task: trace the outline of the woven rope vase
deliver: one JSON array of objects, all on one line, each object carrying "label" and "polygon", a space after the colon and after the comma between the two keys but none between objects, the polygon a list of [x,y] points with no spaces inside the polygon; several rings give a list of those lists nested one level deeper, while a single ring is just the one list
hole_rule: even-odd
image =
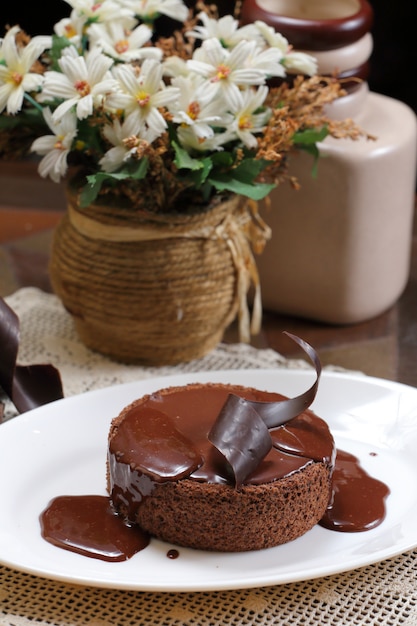
[{"label": "woven rope vase", "polygon": [[248,260],[249,243],[243,232],[251,221],[245,203],[236,195],[223,200],[216,198],[213,205],[201,212],[182,214],[147,214],[132,207],[117,205],[112,198],[85,208],[79,208],[77,192],[68,188],[68,212],[56,229],[51,253],[50,274],[53,289],[73,318],[77,332],[86,346],[119,361],[152,365],[173,364],[199,358],[213,349],[221,340],[227,326],[232,322],[241,306],[241,294],[249,289]]}]

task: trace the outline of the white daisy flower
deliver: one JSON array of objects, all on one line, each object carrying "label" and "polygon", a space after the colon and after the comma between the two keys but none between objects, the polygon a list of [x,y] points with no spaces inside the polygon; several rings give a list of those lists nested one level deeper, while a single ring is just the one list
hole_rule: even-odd
[{"label": "white daisy flower", "polygon": [[81,43],[83,32],[84,21],[75,15],[75,11],[72,11],[71,16],[67,18],[62,19],[54,25],[54,30],[55,34],[61,37],[67,38],[73,45],[79,47]]},{"label": "white daisy flower", "polygon": [[197,17],[203,24],[195,26],[194,30],[187,32],[187,36],[194,37],[203,40],[214,38],[219,39],[223,46],[230,48],[235,46],[240,40],[247,40],[260,39],[260,35],[259,31],[252,23],[239,28],[239,22],[231,15],[226,15],[217,20],[209,17],[206,13],[201,12]]},{"label": "white daisy flower", "polygon": [[254,51],[253,57],[248,58],[247,63],[249,67],[260,70],[264,72],[265,77],[284,77],[286,74],[285,69],[283,64],[285,57],[283,59],[281,52],[276,48],[267,48],[263,50],[257,47]]},{"label": "white daisy flower", "polygon": [[84,57],[79,55],[74,47],[70,46],[64,49],[61,57],[58,62],[62,72],[52,71],[46,72],[40,101],[46,101],[56,98],[65,100],[55,109],[53,116],[56,121],[66,113],[75,106],[78,119],[83,119],[91,115],[95,104],[101,102],[106,95],[117,87],[117,85],[108,70],[113,63],[112,59],[102,54],[100,50],[95,48]]},{"label": "white daisy flower", "polygon": [[160,15],[165,15],[178,21],[183,22],[187,19],[189,11],[187,7],[182,0],[124,0],[123,4],[128,7],[131,11],[141,19],[145,21],[152,21]]},{"label": "white daisy flower", "polygon": [[254,22],[255,29],[256,28],[264,40],[268,47],[276,48],[281,51],[282,57],[284,57],[289,51],[290,47],[287,39],[280,33],[276,32],[274,28],[269,26],[263,21],[258,20]]},{"label": "white daisy flower", "polygon": [[21,48],[17,46],[15,38],[20,29],[17,25],[7,32],[1,43],[0,52],[0,58],[2,62],[0,65],[0,114],[5,108],[9,114],[16,114],[21,110],[25,93],[36,91],[41,86],[43,79],[42,75],[31,71],[33,64],[47,48],[51,47],[52,41],[51,37],[38,36],[31,39],[27,45]]},{"label": "white daisy flower", "polygon": [[123,20],[124,19],[133,19],[133,12],[127,7],[123,7],[119,1],[115,0],[65,0],[73,9],[76,16],[83,18],[84,23],[94,23],[92,22],[106,23]]},{"label": "white daisy flower", "polygon": [[307,75],[312,76],[316,74],[318,69],[318,64],[316,58],[306,53],[292,51],[287,54],[283,60],[283,64],[288,73],[299,73]]},{"label": "white daisy flower", "polygon": [[282,34],[278,33],[271,27],[261,21],[256,21],[254,24],[261,34],[268,46],[272,49],[280,50],[281,56],[281,63],[285,69],[292,73],[297,72],[312,76],[317,73],[317,60],[312,56],[306,53],[293,51],[287,39]]},{"label": "white daisy flower", "polygon": [[172,79],[172,85],[178,88],[179,92],[179,101],[173,106],[168,108],[173,115],[173,121],[178,124],[191,127],[198,138],[207,138],[213,136],[214,133],[212,125],[225,125],[232,119],[224,113],[224,104],[218,97],[216,100],[214,90],[205,84],[196,85],[196,81],[191,76],[187,77],[182,76]]},{"label": "white daisy flower", "polygon": [[114,22],[107,24],[92,24],[88,29],[88,34],[90,42],[94,46],[100,47],[104,53],[120,61],[129,62],[133,60],[148,58],[161,59],[162,55],[162,51],[154,46],[144,46],[152,38],[152,31],[147,25],[142,24],[130,31],[125,29],[121,22]]},{"label": "white daisy flower", "polygon": [[107,172],[115,172],[131,155],[136,148],[129,146],[126,140],[139,136],[140,128],[138,127],[137,120],[134,116],[128,116],[122,124],[118,119],[114,120],[113,124],[106,125],[103,129],[103,133],[106,138],[113,146],[104,155],[99,162],[103,170]]},{"label": "white daisy flower", "polygon": [[259,111],[263,105],[268,93],[268,86],[260,86],[257,90],[247,89],[242,91],[234,92],[228,102],[230,112],[234,114],[234,120],[229,126],[227,130],[239,138],[246,147],[250,148],[257,148],[257,140],[254,135],[262,132],[269,116],[269,110]]},{"label": "white daisy flower", "polygon": [[238,91],[240,87],[248,85],[259,85],[265,82],[266,74],[264,69],[259,69],[252,67],[248,67],[248,61],[255,58],[257,47],[256,42],[241,41],[230,51],[224,48],[217,39],[209,39],[202,42],[202,46],[195,51],[192,59],[187,61],[187,64],[190,69],[206,78],[210,82],[214,84],[224,92],[226,98],[229,91]]},{"label": "white daisy flower", "polygon": [[179,76],[186,76],[190,75],[191,71],[188,67],[186,60],[183,59],[175,55],[166,58],[163,62],[163,75],[171,78]]},{"label": "white daisy flower", "polygon": [[77,134],[77,118],[72,112],[68,112],[58,122],[54,121],[51,111],[48,107],[43,110],[44,118],[53,134],[40,137],[35,140],[31,147],[31,151],[35,152],[40,155],[45,155],[41,161],[38,168],[39,174],[44,178],[48,176],[55,182],[59,182],[62,177],[64,177],[67,171],[67,158],[72,146],[73,141]]},{"label": "white daisy flower", "polygon": [[179,90],[171,86],[165,86],[162,80],[163,72],[162,64],[154,60],[147,59],[143,62],[139,75],[131,65],[119,65],[114,67],[113,74],[119,83],[121,91],[110,93],[105,105],[115,110],[122,109],[129,115],[134,115],[140,128],[144,125],[154,134],[154,138],[159,137],[168,125],[159,109],[173,103],[179,97]]},{"label": "white daisy flower", "polygon": [[181,146],[189,152],[196,151],[202,152],[207,151],[218,151],[222,150],[222,133],[213,135],[213,136],[205,138],[199,138],[195,133],[191,127],[184,126],[178,128],[177,135]]}]

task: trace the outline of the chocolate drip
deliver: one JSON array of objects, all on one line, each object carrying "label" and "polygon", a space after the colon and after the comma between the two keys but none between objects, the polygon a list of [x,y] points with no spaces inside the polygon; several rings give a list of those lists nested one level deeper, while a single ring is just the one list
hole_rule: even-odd
[{"label": "chocolate drip", "polygon": [[115,562],[123,561],[128,559],[148,545],[150,540],[149,535],[138,527],[128,526],[121,517],[115,513],[108,497],[96,495],[87,495],[83,496],[61,496],[53,499],[40,517],[42,535],[45,540],[61,548],[100,560]]},{"label": "chocolate drip", "polygon": [[151,407],[144,407],[142,412],[133,412],[128,429],[120,428],[115,434],[112,447],[117,450],[128,451],[122,454],[116,454],[117,461],[128,465],[133,470],[137,470],[149,476],[156,482],[161,482],[174,478],[178,480],[189,475],[203,463],[203,459],[193,445],[175,426],[173,422],[166,413]]},{"label": "chocolate drip", "polygon": [[390,492],[388,487],[380,481],[371,477],[360,465],[359,461],[354,455],[338,449],[332,481],[332,496],[326,512],[319,524],[331,530],[346,532],[357,532],[369,530],[379,525],[385,517],[385,500]]}]

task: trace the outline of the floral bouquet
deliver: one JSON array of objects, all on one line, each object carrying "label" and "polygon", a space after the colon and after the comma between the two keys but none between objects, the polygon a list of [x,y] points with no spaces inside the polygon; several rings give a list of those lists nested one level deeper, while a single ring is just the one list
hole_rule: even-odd
[{"label": "floral bouquet", "polygon": [[[317,76],[315,58],[294,51],[286,39],[263,22],[241,25],[238,14],[219,17],[216,7],[194,0],[190,8],[180,0],[65,0],[72,8],[69,16],[55,24],[53,35],[31,37],[14,25],[6,32],[0,46],[0,156],[8,158],[33,152],[41,156],[38,173],[57,182],[68,176],[68,210],[54,233],[49,276],[54,290],[73,317],[78,333],[86,346],[119,360],[156,364],[181,362],[202,356],[221,340],[225,328],[238,316],[241,341],[260,330],[261,310],[260,284],[252,251],[260,252],[270,234],[255,206],[280,182],[289,178],[288,154],[298,148],[318,155],[316,143],[328,135],[356,137],[359,132],[351,121],[333,122],[325,116],[325,106],[344,92],[336,79]],[[255,289],[251,320],[246,297],[251,285]]]},{"label": "floral bouquet", "polygon": [[198,3],[191,9],[179,0],[66,0],[72,9],[70,15],[57,23],[51,36],[30,37],[17,26],[11,27],[0,42],[0,156],[8,158],[31,151],[41,155],[39,174],[57,182],[76,166],[81,173],[81,206],[87,206],[100,194],[111,192],[126,196],[135,203],[146,195],[149,210],[182,210],[184,194],[197,194],[204,203],[217,192],[234,192],[255,200],[265,197],[273,187],[287,176],[287,155],[295,146],[316,153],[316,143],[330,133],[354,136],[357,131],[349,122],[330,122],[324,115],[324,106],[343,93],[337,81],[316,76],[316,61],[311,56],[293,51],[285,38],[261,21],[241,26],[234,15],[219,17],[206,4]]}]

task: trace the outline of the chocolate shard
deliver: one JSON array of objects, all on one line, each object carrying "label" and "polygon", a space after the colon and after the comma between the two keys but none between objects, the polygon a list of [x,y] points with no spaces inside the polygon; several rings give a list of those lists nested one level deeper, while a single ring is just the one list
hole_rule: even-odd
[{"label": "chocolate shard", "polygon": [[57,369],[50,364],[37,364],[26,366],[16,366],[15,375],[13,383],[13,393],[11,399],[19,412],[22,413],[64,397],[61,378]]},{"label": "chocolate shard", "polygon": [[235,487],[239,488],[269,452],[272,446],[272,440],[269,430],[279,426],[298,416],[311,405],[316,395],[321,373],[321,365],[318,355],[312,347],[298,336],[284,332],[304,350],[314,364],[316,371],[316,379],[312,386],[305,392],[293,398],[275,402],[263,402],[246,400],[233,394],[229,395],[209,433],[208,439],[222,455],[226,462],[226,469],[231,470]]},{"label": "chocolate shard", "polygon": [[315,398],[317,391],[322,369],[319,358],[315,350],[306,342],[297,336],[285,331],[284,333],[299,345],[306,353],[315,366],[316,372],[316,379],[312,386],[302,394],[290,399],[279,402],[252,402],[252,406],[261,416],[269,428],[275,428],[300,414],[311,405]]},{"label": "chocolate shard", "polygon": [[[264,421],[257,411],[252,407],[253,403],[233,394],[229,394],[210,432],[208,437],[212,444],[218,449],[225,459],[232,473],[234,482],[236,487],[240,486],[248,475],[256,468],[272,447],[272,440],[268,429]],[[227,470],[226,475],[231,474]]]},{"label": "chocolate shard", "polygon": [[2,298],[0,298],[0,347],[1,351],[0,364],[0,386],[13,403],[18,411],[22,413],[55,400],[63,398],[62,382],[58,370],[50,364],[40,364],[23,366],[17,364],[17,360],[20,335],[20,326],[18,317]]}]

